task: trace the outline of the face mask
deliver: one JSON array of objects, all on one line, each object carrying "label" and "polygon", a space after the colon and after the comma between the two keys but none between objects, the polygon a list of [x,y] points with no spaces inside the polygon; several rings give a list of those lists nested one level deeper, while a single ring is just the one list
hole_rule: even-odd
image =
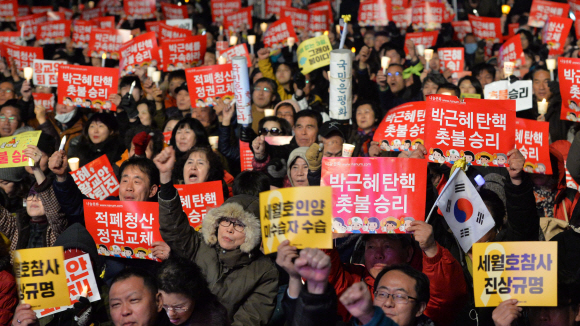
[{"label": "face mask", "polygon": [[61,123],[65,124],[69,122],[74,116],[76,112],[76,108],[72,111],[67,113],[61,114],[57,114],[55,115],[55,119]]},{"label": "face mask", "polygon": [[476,51],[478,47],[477,43],[469,43],[465,44],[465,50],[467,54],[474,54]]}]

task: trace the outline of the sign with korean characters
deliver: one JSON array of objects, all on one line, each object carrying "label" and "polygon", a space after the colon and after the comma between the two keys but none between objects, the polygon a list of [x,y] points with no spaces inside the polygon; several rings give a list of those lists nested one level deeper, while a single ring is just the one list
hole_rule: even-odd
[{"label": "sign with korean characters", "polygon": [[247,49],[247,47],[246,43],[242,43],[232,47],[227,48],[226,50],[220,51],[220,56],[226,58],[226,63],[232,63],[232,58],[233,58],[237,56],[245,56],[246,58],[247,63],[248,67],[252,67],[252,62],[251,57]]},{"label": "sign with korean characters", "polygon": [[83,166],[77,170],[70,173],[82,194],[92,199],[103,200],[111,196],[118,196],[119,192],[119,184],[109,161],[106,155],[102,155],[102,156]]},{"label": "sign with korean characters", "polygon": [[253,5],[228,14],[224,20],[224,29],[237,32],[241,31],[245,27],[249,29],[253,26],[252,17]]},{"label": "sign with korean characters", "polygon": [[[436,44],[438,36],[438,31],[432,31],[430,32],[422,32],[410,33],[406,33],[405,38],[405,44],[410,40],[414,42],[415,47],[418,45],[423,45],[427,49],[432,47]],[[408,54],[408,50],[405,46],[405,53]]]},{"label": "sign with korean characters", "polygon": [[116,106],[109,100],[110,94],[116,94],[117,90],[119,75],[119,70],[114,68],[106,68],[85,66],[69,65],[59,65],[58,84],[58,104],[97,109],[103,109],[116,111]]},{"label": "sign with korean characters", "polygon": [[309,34],[314,35],[315,32],[323,32],[328,30],[329,23],[328,22],[328,13],[325,11],[312,10],[314,11],[309,11],[309,21],[308,28]]},{"label": "sign with korean characters", "polygon": [[133,73],[137,67],[141,67],[145,68],[150,67],[156,67],[160,63],[159,50],[154,32],[149,32],[138,36],[123,44],[120,49],[121,57],[119,65],[122,75],[129,73]]},{"label": "sign with korean characters", "polygon": [[288,45],[286,42],[288,37],[294,37],[295,40],[298,40],[297,36],[294,30],[290,17],[286,17],[278,20],[270,25],[265,33],[263,42],[266,47],[273,49],[280,49]]},{"label": "sign with korean characters", "polygon": [[425,101],[419,102],[411,102],[400,105],[390,110],[378,127],[373,137],[373,141],[379,142],[381,150],[386,151],[412,151],[419,144],[424,144],[425,129]]},{"label": "sign with korean characters", "polygon": [[507,100],[497,100],[493,102],[486,100],[470,99],[466,98],[464,103],[455,103],[426,100],[426,119],[425,144],[429,152],[429,161],[442,163],[447,162],[453,163],[464,156],[469,164],[484,166],[491,166],[497,160],[496,166],[505,166],[507,159],[504,160],[505,154],[515,146],[515,101]]},{"label": "sign with korean characters", "polygon": [[323,35],[318,37],[312,38],[302,42],[298,47],[297,53],[299,66],[302,70],[302,74],[307,74],[312,71],[330,64],[330,53],[332,50],[332,46],[327,35]]},{"label": "sign with korean characters", "polygon": [[23,167],[28,166],[28,158],[21,152],[29,145],[37,145],[40,134],[41,131],[30,131],[11,136],[0,138],[0,168],[17,167]]},{"label": "sign with korean characters", "polygon": [[183,185],[175,185],[179,195],[184,212],[187,216],[191,226],[198,230],[201,228],[203,220],[208,210],[219,206],[224,203],[222,181],[212,181],[195,184]]},{"label": "sign with korean characters", "polygon": [[64,12],[58,12],[50,11],[46,13],[48,22],[49,21],[57,21],[66,20],[66,16]]},{"label": "sign with korean characters", "polygon": [[131,31],[127,30],[105,29],[97,28],[93,27],[91,30],[91,34],[89,44],[89,52],[91,57],[102,58],[102,54],[106,54],[108,59],[109,58],[116,60],[120,59],[120,49],[123,44],[131,39]]},{"label": "sign with korean characters", "polygon": [[240,140],[239,143],[240,153],[240,157],[241,171],[252,170],[253,170],[252,161],[254,157],[254,155],[250,147],[250,143],[246,142],[244,142]]},{"label": "sign with korean characters", "polygon": [[190,99],[192,107],[203,107],[213,105],[217,98],[233,101],[234,97],[232,70],[232,64],[223,64],[221,65],[216,65],[192,68],[185,70]]},{"label": "sign with korean characters", "polygon": [[491,99],[496,100],[516,100],[516,111],[531,109],[533,105],[533,97],[532,80],[519,80],[513,83],[512,83],[507,80],[501,80],[488,84],[484,88],[484,98],[487,100]]},{"label": "sign with korean characters", "polygon": [[425,219],[425,206],[427,174],[427,160],[421,160],[405,158],[322,158],[321,185],[332,187],[333,215],[332,228],[334,233],[406,233],[406,229],[412,221]]},{"label": "sign with korean characters", "polygon": [[3,0],[1,1],[0,2],[0,21],[8,22],[12,22],[15,21],[16,17],[19,16],[18,11],[18,1],[16,0]]},{"label": "sign with korean characters", "polygon": [[[160,29],[160,25],[165,23],[163,22],[165,21],[146,21],[145,24],[147,33],[148,32],[154,32],[156,36],[156,38],[159,38]],[[163,42],[163,40],[160,40],[160,42]]]},{"label": "sign with korean characters", "polygon": [[421,29],[432,30],[440,28],[443,21],[446,8],[444,3],[428,2],[423,2],[420,4],[412,7],[412,24],[415,29]]},{"label": "sign with korean characters", "polygon": [[71,20],[73,15],[73,11],[70,9],[63,7],[59,7],[58,10],[59,13],[64,13],[65,15],[65,19],[67,20]]},{"label": "sign with korean characters", "polygon": [[520,35],[515,35],[510,38],[500,47],[499,52],[498,58],[500,67],[503,67],[505,62],[514,62],[517,68],[525,64],[525,57],[523,53],[523,47],[522,49],[521,39]]},{"label": "sign with korean characters", "polygon": [[562,17],[567,17],[570,9],[570,5],[566,3],[559,3],[552,1],[537,0],[533,0],[528,20],[528,25],[534,27],[540,28],[543,27],[548,18],[553,16]]},{"label": "sign with korean characters", "polygon": [[34,14],[16,18],[16,23],[18,28],[18,32],[22,33],[25,40],[29,40],[34,39],[36,35],[38,30],[38,25],[47,21],[46,14],[42,13]]},{"label": "sign with korean characters", "polygon": [[44,13],[51,11],[52,11],[53,7],[54,6],[32,6],[31,9],[31,11],[33,14]]},{"label": "sign with korean characters", "polygon": [[87,48],[91,37],[91,32],[92,28],[96,28],[96,24],[92,21],[88,21],[76,20],[74,23],[74,29],[73,27],[72,37],[73,47],[78,48]]},{"label": "sign with korean characters", "polygon": [[265,1],[266,11],[266,17],[270,17],[272,15],[280,15],[281,13],[281,9],[285,7],[291,7],[292,5],[292,0],[263,0]]},{"label": "sign with korean characters", "polygon": [[366,1],[361,1],[359,6],[358,17],[358,22],[360,26],[384,26],[388,25],[389,19],[388,11],[390,11],[389,4],[390,6],[390,1],[386,0],[368,0]]},{"label": "sign with korean characters", "polygon": [[557,268],[558,264],[557,243],[548,241],[539,246],[534,242],[497,242],[475,243],[473,247],[473,272],[475,303],[475,307],[494,307],[509,299],[517,299],[519,306],[539,306],[544,307],[557,306]]},{"label": "sign with korean characters", "polygon": [[58,85],[57,80],[57,75],[59,66],[64,63],[62,61],[44,60],[33,60],[33,70],[34,68],[33,81],[34,85],[40,86],[55,87]]},{"label": "sign with korean characters", "polygon": [[438,53],[440,64],[441,71],[448,69],[455,73],[460,73],[464,71],[464,47],[458,48],[439,48]]},{"label": "sign with korean characters", "polygon": [[85,21],[91,20],[98,17],[101,17],[104,11],[104,8],[98,7],[99,8],[87,9],[86,9],[81,12],[81,16],[82,20],[87,20]]},{"label": "sign with korean characters", "polygon": [[20,36],[20,33],[18,32],[7,32],[1,31],[0,34],[0,43],[16,43]]},{"label": "sign with korean characters", "polygon": [[287,7],[282,9],[281,16],[284,17],[291,17],[292,24],[299,33],[308,30],[309,18],[309,12],[310,11],[291,7]]},{"label": "sign with korean characters", "polygon": [[407,28],[411,23],[412,19],[412,8],[404,8],[406,9],[394,10],[392,12],[392,19],[395,23],[398,28],[401,29]]},{"label": "sign with korean characters", "polygon": [[95,23],[99,28],[106,29],[115,29],[116,25],[115,24],[115,17],[113,16],[108,16],[104,17],[100,17],[94,18],[91,21]]},{"label": "sign with korean characters", "polygon": [[163,40],[161,43],[161,47],[163,54],[162,60],[164,71],[170,71],[184,69],[199,66],[203,63],[203,59],[206,51],[206,45],[207,39],[205,35],[200,35],[196,36],[189,36],[182,38]]},{"label": "sign with korean characters", "polygon": [[8,59],[13,58],[18,70],[21,70],[25,67],[32,67],[34,59],[44,59],[43,47],[36,47],[22,46],[10,44],[5,44],[6,55]]},{"label": "sign with korean characters", "polygon": [[308,187],[295,187],[273,190],[260,193],[260,221],[262,232],[262,241],[265,255],[276,252],[279,244],[288,239],[291,245],[301,249],[308,247],[327,249],[332,248],[332,191],[332,187],[310,186]]},{"label": "sign with korean characters", "polygon": [[552,170],[549,149],[549,122],[517,118],[516,121],[516,146],[524,156],[526,159],[524,166],[524,171],[529,173],[544,174],[552,174]]},{"label": "sign with korean characters", "polygon": [[36,37],[40,44],[52,44],[65,43],[70,36],[71,32],[71,20],[62,20],[60,21],[53,21],[42,23],[38,25],[38,34]]},{"label": "sign with korean characters", "polygon": [[580,114],[580,59],[576,58],[570,58],[558,57],[558,77],[560,84],[560,90],[562,98],[562,103],[560,119],[577,122]]},{"label": "sign with korean characters", "polygon": [[44,93],[32,93],[33,98],[35,106],[41,106],[45,108],[47,113],[48,112],[52,112],[54,111],[55,101],[55,95],[52,93],[48,94]]},{"label": "sign with korean characters", "polygon": [[159,204],[152,202],[91,200],[83,199],[85,221],[86,227],[96,243],[99,255],[133,259],[140,259],[157,260],[151,253],[152,243],[156,241],[163,241],[159,231]]},{"label": "sign with korean characters", "polygon": [[330,1],[319,1],[321,2],[312,3],[307,6],[308,9],[311,15],[313,11],[323,11],[327,13],[328,21],[329,25],[330,24],[334,21],[332,9]]},{"label": "sign with korean characters", "polygon": [[491,39],[495,40],[499,40],[502,38],[501,25],[501,18],[482,17],[473,15],[468,15],[468,18],[472,26],[472,30],[474,35],[478,38],[484,40]]},{"label": "sign with korean characters", "polygon": [[547,44],[550,50],[548,55],[559,55],[563,54],[564,50],[564,45],[569,33],[573,23],[572,19],[554,16],[550,16],[546,22],[545,26],[542,30],[542,40],[543,44]]},{"label": "sign with korean characters", "polygon": [[171,39],[182,38],[193,35],[191,30],[184,29],[177,27],[168,25],[162,22],[159,26],[159,38],[162,39]]},{"label": "sign with korean characters", "polygon": [[124,0],[124,12],[127,19],[133,19],[137,20],[142,19],[147,19],[154,18],[156,9],[155,0]]},{"label": "sign with korean characters", "polygon": [[84,294],[91,303],[101,299],[98,286],[95,277],[89,254],[84,254],[79,256],[64,260],[65,271],[70,301],[71,305],[38,310],[34,310],[38,318],[47,316],[73,308],[74,303],[79,302],[78,297]]},{"label": "sign with korean characters", "polygon": [[161,3],[161,8],[165,19],[186,19],[190,18],[187,12],[187,6],[173,5],[175,4],[165,3]]},{"label": "sign with korean characters", "polygon": [[183,29],[190,30],[190,32],[193,28],[193,20],[188,18],[189,19],[169,19],[165,20],[165,24],[169,25],[170,26],[177,27]]},{"label": "sign with korean characters", "polygon": [[65,271],[63,247],[44,247],[46,248],[22,249],[14,251],[14,272],[19,291],[19,295],[20,303],[31,304],[31,309],[36,310],[71,305]]},{"label": "sign with korean characters", "polygon": [[223,21],[224,17],[228,15],[229,13],[234,12],[241,9],[241,0],[211,0],[211,4],[212,22]]}]

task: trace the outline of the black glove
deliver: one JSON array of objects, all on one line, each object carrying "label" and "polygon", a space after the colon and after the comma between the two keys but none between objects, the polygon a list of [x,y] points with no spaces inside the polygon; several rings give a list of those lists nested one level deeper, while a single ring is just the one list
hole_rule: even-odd
[{"label": "black glove", "polygon": [[294,82],[298,88],[298,89],[303,90],[306,85],[306,82],[305,77],[299,70],[294,76]]},{"label": "black glove", "polygon": [[133,119],[137,117],[139,113],[137,109],[137,104],[132,95],[128,93],[124,96],[123,95],[121,102],[118,107],[119,108],[126,112],[129,119]]},{"label": "black glove", "polygon": [[242,126],[240,132],[240,140],[244,142],[251,143],[252,143],[254,139],[258,136],[254,131],[251,126],[245,127]]},{"label": "black glove", "polygon": [[79,326],[86,326],[90,325],[91,315],[92,309],[90,301],[85,297],[79,296],[78,300],[80,300],[73,305],[75,316],[75,320]]}]

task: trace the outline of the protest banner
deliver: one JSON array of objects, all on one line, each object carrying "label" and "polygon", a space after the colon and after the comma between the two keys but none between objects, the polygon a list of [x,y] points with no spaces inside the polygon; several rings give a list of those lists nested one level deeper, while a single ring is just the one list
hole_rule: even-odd
[{"label": "protest banner", "polygon": [[252,17],[253,5],[239,10],[235,12],[232,12],[225,16],[224,23],[224,29],[226,30],[238,32],[242,31],[244,28],[249,29],[253,26]]},{"label": "protest banner", "polygon": [[454,40],[455,40],[463,42],[466,35],[472,33],[472,30],[470,21],[454,21],[450,23],[453,27],[454,31]]},{"label": "protest banner", "polygon": [[33,78],[33,84],[37,86],[56,87],[58,84],[57,79],[57,75],[59,66],[64,63],[62,61],[44,60],[33,60],[33,67],[34,71]]},{"label": "protest banner", "polygon": [[453,163],[462,157],[466,157],[467,162],[473,165],[506,167],[507,159],[506,155],[515,145],[515,138],[513,132],[515,128],[515,101],[507,100],[496,100],[491,106],[489,100],[464,99],[465,103],[453,103],[427,100],[426,105],[427,112],[426,117],[425,146],[429,151],[429,161],[442,163],[447,162]]},{"label": "protest banner", "polygon": [[29,131],[14,135],[0,138],[0,168],[17,167],[24,167],[29,166],[28,158],[21,152],[28,147],[26,145],[37,145],[41,131]]},{"label": "protest banner", "polygon": [[187,6],[176,5],[168,3],[161,3],[161,7],[163,15],[166,19],[188,19],[189,17],[188,13],[187,12]]},{"label": "protest banner", "polygon": [[20,36],[20,33],[18,32],[6,32],[2,31],[1,33],[0,31],[0,43],[16,43]]},{"label": "protest banner", "polygon": [[115,68],[106,68],[85,66],[69,65],[61,65],[59,68],[57,93],[59,93],[58,104],[88,108],[116,111],[116,106],[109,100],[110,94],[116,94],[119,76],[119,70]]},{"label": "protest banner", "polygon": [[0,2],[0,21],[5,22],[14,22],[17,16],[18,18],[19,15],[18,8],[18,1],[16,0],[3,0],[1,1]]},{"label": "protest banner", "polygon": [[327,0],[328,1],[322,1],[314,3],[309,4],[307,7],[311,15],[313,11],[323,11],[327,13],[328,21],[330,25],[334,22],[334,20],[331,3]]},{"label": "protest banner", "polygon": [[542,43],[548,45],[549,50],[549,55],[557,56],[564,53],[564,45],[565,43],[573,23],[572,19],[554,16],[550,16],[546,21],[545,26],[542,30]]},{"label": "protest banner", "polygon": [[149,202],[93,200],[84,199],[83,202],[86,227],[97,245],[99,255],[123,258],[157,260],[151,253],[152,243],[158,241],[163,241],[159,231],[159,203]]},{"label": "protest banner", "polygon": [[314,10],[309,12],[309,20],[308,29],[309,33],[313,35],[316,32],[323,32],[329,30],[328,15],[327,11],[320,11]]},{"label": "protest banner", "polygon": [[499,67],[503,67],[505,62],[514,62],[516,67],[520,67],[525,64],[525,57],[523,53],[523,47],[522,49],[521,39],[520,35],[515,35],[510,38],[500,47],[499,52],[498,59],[499,63]]},{"label": "protest banner", "polygon": [[[432,47],[436,44],[439,32],[435,31],[429,32],[422,32],[410,33],[406,33],[405,38],[405,43],[406,45],[408,40],[413,41],[415,47],[418,45],[423,45],[427,49]],[[408,50],[405,45],[405,53],[408,54]]]},{"label": "protest banner", "polygon": [[218,207],[223,204],[224,200],[222,182],[220,181],[210,181],[212,182],[207,182],[185,185],[175,185],[179,195],[184,212],[188,218],[190,225],[199,231],[201,228],[203,219],[205,218],[207,212],[212,208]]},{"label": "protest banner", "polygon": [[266,136],[265,138],[265,142],[269,144],[269,145],[278,146],[290,144],[291,140],[292,140],[293,136]]},{"label": "protest banner", "polygon": [[307,74],[316,69],[326,66],[330,64],[330,53],[332,50],[332,46],[327,35],[323,35],[318,37],[312,38],[302,42],[298,47],[297,51],[298,63],[303,74]]},{"label": "protest banner", "polygon": [[53,10],[53,6],[31,6],[31,12],[32,14],[45,13]]},{"label": "protest banner", "polygon": [[549,241],[538,246],[533,242],[495,242],[477,243],[473,245],[473,272],[475,307],[494,307],[506,300],[515,298],[518,302],[518,306],[533,306],[544,307],[557,306],[558,302],[557,294],[558,282],[557,268],[558,264],[557,242]]},{"label": "protest banner", "polygon": [[247,49],[247,47],[246,43],[242,43],[222,51],[220,51],[220,57],[222,57],[226,58],[226,63],[232,63],[232,58],[238,56],[242,56],[246,57],[248,67],[251,67],[252,64],[251,57]]},{"label": "protest banner", "polygon": [[88,47],[89,42],[91,38],[91,34],[92,28],[96,27],[95,23],[91,21],[76,20],[74,23],[74,29],[73,27],[72,37],[73,47],[78,48],[84,48]]},{"label": "protest banner", "polygon": [[[161,24],[164,24],[165,21],[147,21],[146,23],[145,21],[146,31],[149,32],[154,32],[157,39],[159,39],[160,27]],[[160,42],[162,42],[165,40],[160,39]]]},{"label": "protest banner", "polygon": [[193,20],[188,18],[186,19],[168,19],[164,21],[166,25],[188,30],[191,31],[193,30]]},{"label": "protest banner", "polygon": [[379,142],[381,150],[386,151],[412,151],[420,144],[424,144],[425,129],[425,102],[411,102],[400,105],[390,110],[383,120],[380,123],[373,137],[373,141]]},{"label": "protest banner", "polygon": [[438,48],[438,54],[440,62],[440,68],[442,72],[446,69],[452,70],[451,71],[456,74],[464,72],[464,47],[458,48]]},{"label": "protest banner", "polygon": [[104,29],[92,27],[88,49],[91,57],[102,58],[102,54],[106,54],[108,59],[109,58],[116,60],[120,59],[120,49],[123,44],[131,39],[131,31],[128,30]]},{"label": "protest banner", "polygon": [[70,9],[63,7],[59,7],[57,12],[64,13],[65,17],[65,20],[71,20],[73,15],[73,11]]},{"label": "protest banner", "polygon": [[102,155],[102,156],[81,167],[77,170],[70,173],[82,194],[92,199],[103,200],[111,196],[118,196],[119,192],[119,183],[115,175],[109,160],[106,155]]},{"label": "protest banner", "polygon": [[576,58],[570,58],[558,57],[558,76],[562,101],[560,119],[577,122],[580,111],[580,59]]},{"label": "protest banner", "polygon": [[210,0],[211,4],[212,22],[223,21],[224,17],[228,15],[229,13],[237,11],[241,9],[241,0]]},{"label": "protest banner", "polygon": [[266,11],[266,17],[271,17],[269,16],[275,15],[279,16],[281,13],[281,9],[285,7],[291,7],[292,5],[292,0],[264,0],[266,8],[265,13]]},{"label": "protest banner", "polygon": [[575,12],[580,10],[580,0],[568,0],[568,4],[570,5],[570,11],[574,13]]},{"label": "protest banner", "polygon": [[308,187],[295,187],[273,190],[260,193],[260,221],[262,233],[262,241],[265,255],[276,252],[279,244],[286,240],[290,240],[290,245],[302,249],[309,247],[324,249],[332,249],[332,241],[332,187],[310,186]]},{"label": "protest banner", "polygon": [[161,42],[161,47],[163,54],[161,60],[163,64],[163,71],[170,71],[194,67],[202,65],[206,49],[207,36],[203,35],[199,35],[197,36],[188,36],[184,38],[171,39],[165,40]]},{"label": "protest banner", "polygon": [[169,146],[170,142],[172,135],[172,131],[166,131],[168,132],[163,132],[164,140],[164,144]]},{"label": "protest banner", "polygon": [[63,247],[43,247],[45,248],[24,249],[16,250],[13,255],[14,263],[14,274],[18,288],[20,303],[25,303],[30,305],[32,310],[36,310],[71,305],[65,271]]},{"label": "protest banner", "polygon": [[39,24],[38,27],[38,33],[36,37],[41,45],[46,44],[54,44],[65,43],[70,36],[71,30],[71,20],[63,20],[61,21],[51,21]]},{"label": "protest banner", "polygon": [[30,10],[29,6],[25,5],[26,6],[18,6],[18,16],[25,16],[30,14]]},{"label": "protest banner", "polygon": [[239,143],[240,153],[240,157],[241,171],[252,170],[253,170],[252,161],[254,157],[254,155],[250,147],[250,143],[246,142],[244,142],[240,140]]},{"label": "protest banner", "polygon": [[51,93],[32,93],[32,95],[34,102],[35,106],[41,106],[45,108],[47,113],[48,112],[52,112],[54,111],[55,101],[55,95]]},{"label": "protest banner", "polygon": [[64,267],[66,274],[66,279],[69,295],[71,305],[44,309],[39,310],[35,310],[37,318],[48,316],[65,310],[72,309],[74,304],[78,301],[79,296],[84,294],[91,303],[101,299],[89,253],[81,255],[64,260]]},{"label": "protest banner", "polygon": [[159,26],[159,38],[162,39],[169,39],[184,38],[192,35],[192,31],[173,26],[170,26],[162,22]]},{"label": "protest banner", "polygon": [[140,67],[145,69],[148,67],[157,67],[160,62],[159,54],[159,50],[154,32],[149,32],[138,36],[123,44],[120,49],[121,56],[119,64],[119,68],[122,76],[126,74],[135,72],[135,68]]},{"label": "protest banner", "polygon": [[93,22],[100,28],[103,29],[115,29],[116,25],[115,24],[115,17],[111,16],[107,16],[105,17],[98,17],[91,20]]},{"label": "protest banner", "polygon": [[22,46],[10,44],[5,44],[6,57],[8,59],[13,58],[18,70],[21,70],[25,67],[32,67],[34,59],[44,59],[43,55],[44,53],[42,47],[36,47]]},{"label": "protest banner", "polygon": [[474,36],[482,40],[499,40],[502,38],[501,25],[501,18],[482,17],[473,15],[468,15],[468,18],[472,26],[472,29]]},{"label": "protest banner", "polygon": [[516,111],[531,109],[533,105],[533,89],[531,80],[519,80],[513,83],[512,83],[507,80],[500,80],[486,85],[484,88],[484,99],[505,100],[516,100]]},{"label": "protest banner", "polygon": [[43,12],[38,14],[34,14],[25,16],[17,17],[16,22],[18,30],[26,41],[33,39],[36,35],[38,30],[38,25],[47,21],[47,17]]},{"label": "protest banner", "polygon": [[264,45],[269,48],[274,50],[283,48],[283,47],[287,46],[287,38],[292,36],[295,40],[299,40],[294,30],[290,17],[286,17],[278,20],[270,25],[264,35],[263,40]]},{"label": "protest banner", "polygon": [[512,24],[508,24],[508,36],[515,36],[519,29],[519,23],[514,23]]},{"label": "protest banner", "polygon": [[87,21],[89,21],[95,18],[100,17],[101,17],[104,11],[104,8],[98,7],[96,8],[90,9],[86,9],[81,12],[81,19]]},{"label": "protest banner", "polygon": [[389,0],[368,0],[366,1],[360,2],[358,14],[358,21],[360,26],[387,26],[390,19],[389,12],[392,10],[389,8],[390,2]]},{"label": "protest banner", "polygon": [[553,16],[560,17],[567,17],[570,9],[570,5],[566,3],[559,3],[552,1],[537,0],[533,0],[528,20],[528,25],[530,26],[539,28],[543,27],[548,18]]},{"label": "protest banner", "polygon": [[302,33],[308,29],[309,19],[309,12],[310,11],[291,7],[282,8],[281,17],[291,17],[292,24],[298,33]]},{"label": "protest banner", "polygon": [[408,8],[404,9],[398,10],[393,10],[392,13],[392,19],[395,23],[398,28],[401,29],[405,29],[411,24],[412,18],[412,8]]},{"label": "protest banner", "polygon": [[426,96],[426,100],[429,101],[434,101],[450,103],[461,103],[461,102],[458,97],[449,93],[444,93],[442,94],[431,94]]},{"label": "protest banner", "polygon": [[221,52],[227,50],[229,45],[230,44],[226,41],[216,41],[216,48],[217,52]]},{"label": "protest banner", "polygon": [[123,0],[124,7],[123,5],[125,16],[126,14],[126,19],[136,19],[134,20],[143,19],[148,19],[155,18],[155,13],[156,9],[155,0]]},{"label": "protest banner", "polygon": [[186,79],[188,87],[191,104],[192,107],[204,107],[213,105],[219,97],[227,103],[234,100],[234,95],[232,71],[232,64],[223,64],[217,65],[192,68],[186,70]]},{"label": "protest banner", "polygon": [[408,8],[410,8],[410,4],[408,0],[391,0],[391,6],[394,10],[398,10]]},{"label": "protest banner", "polygon": [[529,173],[542,174],[552,174],[552,169],[550,160],[549,143],[549,122],[545,121],[540,121],[518,118],[516,120],[516,146],[526,159],[524,166],[524,171]]},{"label": "protest banner", "polygon": [[412,7],[412,24],[415,29],[421,29],[430,30],[439,29],[444,19],[444,15],[446,10],[445,3],[425,2],[422,3]]},{"label": "protest banner", "polygon": [[353,78],[352,73],[353,59],[351,51],[343,48],[338,50],[332,50],[330,54],[329,84],[329,115],[331,119],[340,120],[347,120],[352,118],[352,86]]},{"label": "protest banner", "polygon": [[411,221],[425,219],[425,206],[427,174],[427,161],[404,158],[322,158],[321,186],[332,186],[333,220],[332,224],[334,233],[407,233],[406,229]]},{"label": "protest banner", "polygon": [[250,90],[250,83],[248,73],[248,67],[247,58],[243,57],[234,57],[231,64],[232,66],[233,88],[234,89],[236,109],[237,123],[243,126],[251,125],[252,121],[252,110],[251,106],[252,94]]}]

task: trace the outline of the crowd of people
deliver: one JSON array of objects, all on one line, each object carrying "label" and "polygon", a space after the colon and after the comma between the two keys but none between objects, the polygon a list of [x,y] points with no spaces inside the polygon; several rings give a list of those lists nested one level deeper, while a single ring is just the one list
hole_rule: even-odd
[{"label": "crowd of people", "polygon": [[[512,11],[502,22],[517,23],[526,63],[521,79],[533,81],[533,107],[517,112],[517,117],[549,122],[551,175],[526,173],[524,155],[516,148],[505,155],[509,167],[469,167],[487,181],[478,191],[496,225],[478,242],[535,241],[539,248],[545,240],[558,242],[558,306],[524,307],[512,298],[492,308],[475,307],[472,251],[464,252],[443,218],[436,211],[427,223],[419,220],[405,223],[406,234],[333,233],[333,249],[306,248],[299,251],[290,241],[281,242],[275,254],[263,254],[258,194],[275,188],[320,186],[322,159],[342,157],[343,144],[354,144],[353,157],[389,157],[428,159],[424,145],[397,152],[372,140],[382,119],[398,105],[424,100],[430,94],[478,94],[482,99],[485,85],[504,78],[498,59],[499,43],[492,47],[470,34],[456,41],[450,24],[442,24],[429,65],[412,42],[405,42],[405,32],[391,23],[387,26],[359,26],[356,21],[357,1],[342,1],[340,11],[353,17],[346,30],[345,48],[355,48],[352,76],[352,120],[330,119],[328,65],[303,75],[296,58],[297,46],[274,50],[263,46],[259,18],[237,35],[243,44],[253,34],[258,40],[249,70],[252,124],[238,124],[235,104],[219,99],[212,105],[192,105],[184,69],[163,73],[162,82],[156,85],[141,67],[119,79],[118,92],[109,97],[118,110],[92,110],[72,103],[56,104],[52,113],[34,102],[33,93],[57,93],[56,88],[33,85],[13,63],[0,58],[0,137],[7,137],[34,130],[42,130],[37,146],[29,145],[23,152],[35,165],[0,169],[0,324],[16,326],[41,325],[220,325],[397,325],[401,326],[460,325],[580,325],[580,192],[568,186],[567,175],[580,184],[580,136],[578,123],[560,119],[561,101],[558,79],[552,80],[546,65],[550,50],[540,40],[541,30],[527,25],[531,1],[511,1]],[[71,175],[68,159],[75,156],[82,167],[105,154],[119,182],[119,195],[105,200],[152,202],[159,204],[159,230],[163,240],[152,243],[151,255],[162,262],[104,256],[85,227],[84,196]],[[12,264],[14,250],[63,246],[66,259],[89,253],[101,297],[96,303],[82,298],[70,309],[39,319],[29,304],[20,302]],[[206,213],[200,230],[191,226],[175,186],[209,182],[221,181],[224,203]],[[212,22],[209,0],[185,4],[194,23],[192,34],[208,37],[203,66],[216,65],[216,41],[226,40],[217,23]],[[60,45],[44,45],[44,58],[72,65],[102,66],[101,58],[90,58],[87,49],[75,48],[70,40]],[[465,47],[466,76],[453,83],[452,72],[439,66],[438,47]],[[426,207],[429,211],[450,174],[449,163],[428,163]],[[475,12],[483,16],[500,17],[496,1],[469,1],[460,1],[458,18]],[[578,58],[579,48],[573,27],[564,45],[564,57]],[[252,169],[242,171],[240,140],[253,151]],[[144,20],[118,20],[120,28],[145,31]],[[290,143],[271,146],[265,137],[290,136]],[[339,47],[340,37],[332,27],[327,33],[334,49]],[[548,112],[540,115],[536,101],[549,100]],[[391,58],[388,70],[381,69],[381,57]],[[2,22],[3,30],[16,31],[15,23]],[[107,59],[106,67],[118,67],[118,60]],[[212,148],[210,136],[219,136],[218,144]],[[313,36],[303,31],[300,42]],[[172,133],[167,145],[163,139],[166,132]],[[64,149],[58,146],[66,135]],[[73,19],[80,17],[76,6]],[[300,0],[296,7],[307,7]],[[276,16],[264,21],[272,24]]]}]

